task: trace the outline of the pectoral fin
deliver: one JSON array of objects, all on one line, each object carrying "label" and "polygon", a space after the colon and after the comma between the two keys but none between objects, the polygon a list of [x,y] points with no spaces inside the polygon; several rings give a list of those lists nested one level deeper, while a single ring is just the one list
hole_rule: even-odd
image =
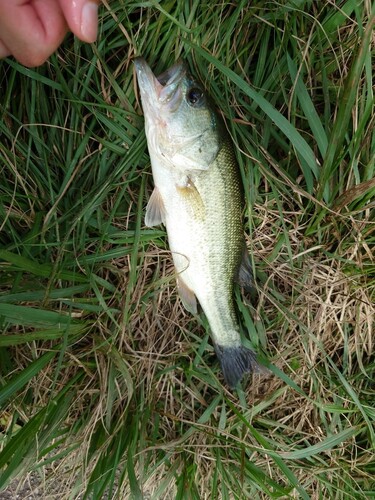
[{"label": "pectoral fin", "polygon": [[165,224],[166,216],[164,204],[159,191],[157,187],[155,187],[152,193],[146,208],[145,221],[146,226],[151,227],[158,225],[162,223]]},{"label": "pectoral fin", "polygon": [[177,287],[179,295],[184,306],[186,310],[193,314],[197,314],[197,302],[196,297],[194,293],[184,282],[181,277],[177,277]]},{"label": "pectoral fin", "polygon": [[205,215],[205,208],[204,203],[200,194],[193,181],[189,178],[187,178],[185,183],[181,186],[176,186],[177,189],[181,197],[185,203],[187,208],[191,213],[194,218],[200,220],[204,219]]}]

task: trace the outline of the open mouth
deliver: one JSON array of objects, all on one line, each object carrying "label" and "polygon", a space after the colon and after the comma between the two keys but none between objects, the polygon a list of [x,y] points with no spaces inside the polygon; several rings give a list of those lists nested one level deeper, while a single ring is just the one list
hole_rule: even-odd
[{"label": "open mouth", "polygon": [[176,63],[163,73],[156,77],[146,62],[143,58],[136,58],[134,62],[136,69],[138,82],[141,93],[143,105],[147,103],[152,106],[152,101],[161,105],[168,105],[168,109],[172,112],[177,108],[180,101],[181,93],[181,83],[186,74],[186,67],[184,63],[180,61]]},{"label": "open mouth", "polygon": [[186,69],[185,65],[182,61],[178,61],[172,66],[160,75],[156,77],[159,82],[162,86],[167,86],[172,85],[176,82],[177,83],[181,81],[183,77],[186,73]]}]

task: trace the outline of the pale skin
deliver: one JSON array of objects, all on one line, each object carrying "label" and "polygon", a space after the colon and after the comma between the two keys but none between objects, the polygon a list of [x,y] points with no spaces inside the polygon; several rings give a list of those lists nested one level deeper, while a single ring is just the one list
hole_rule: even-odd
[{"label": "pale skin", "polygon": [[90,43],[96,41],[97,31],[97,16],[98,0],[0,0],[0,59],[11,55],[19,62],[28,67],[35,67],[43,64],[62,42],[67,32],[70,31],[82,41]]}]

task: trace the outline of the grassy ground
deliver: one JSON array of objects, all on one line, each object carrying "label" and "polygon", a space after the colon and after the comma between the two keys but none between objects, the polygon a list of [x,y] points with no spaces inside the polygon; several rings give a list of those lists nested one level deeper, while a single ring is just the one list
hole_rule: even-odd
[{"label": "grassy ground", "polygon": [[[87,47],[70,37],[44,67],[29,71],[10,59],[0,63],[0,289],[0,491],[16,478],[21,482],[31,474],[40,478],[39,494],[46,499],[51,483],[58,481],[60,498],[103,498],[174,498],[304,498],[371,498],[375,496],[375,401],[374,314],[375,284],[374,157],[375,147],[371,42],[375,14],[369,1],[312,2],[300,0],[219,3],[191,1],[136,2],[115,0],[102,6],[98,44]],[[270,363],[270,376],[251,376],[238,395],[221,386],[221,375],[203,317],[199,323],[184,311],[176,294],[173,268],[163,227],[148,230],[143,223],[145,205],[153,187],[132,58],[142,54],[156,71],[163,71],[179,56],[186,58],[221,110],[236,145],[246,193],[246,229],[248,246],[256,268],[258,296],[255,301],[236,293],[243,332]]]}]

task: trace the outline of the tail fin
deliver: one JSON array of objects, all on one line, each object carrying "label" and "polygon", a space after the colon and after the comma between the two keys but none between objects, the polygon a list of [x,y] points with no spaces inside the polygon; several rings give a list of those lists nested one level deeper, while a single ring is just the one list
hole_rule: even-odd
[{"label": "tail fin", "polygon": [[233,389],[242,378],[244,374],[254,371],[259,372],[259,366],[256,360],[256,354],[251,350],[241,345],[234,347],[229,347],[218,345],[216,345],[215,348],[217,356],[220,362],[221,367],[226,383]]}]

